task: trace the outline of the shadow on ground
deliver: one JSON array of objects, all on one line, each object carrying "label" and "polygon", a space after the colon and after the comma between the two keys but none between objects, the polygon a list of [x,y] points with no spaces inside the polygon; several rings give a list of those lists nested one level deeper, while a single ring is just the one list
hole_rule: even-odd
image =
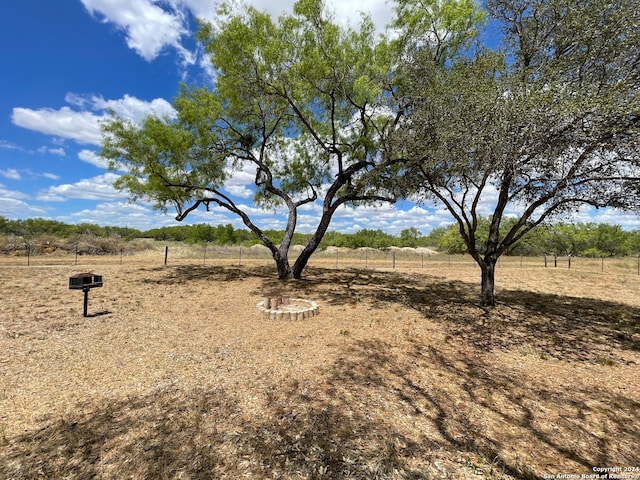
[{"label": "shadow on ground", "polygon": [[258,413],[244,412],[239,407],[241,400],[238,395],[218,390],[193,392],[174,390],[159,391],[142,398],[98,405],[85,405],[86,414],[77,414],[10,441],[6,448],[6,458],[0,457],[0,474],[5,478],[66,478],[81,479],[104,478],[166,479],[181,478],[199,479],[274,478],[348,478],[367,479],[408,478],[415,479],[430,478],[429,467],[414,471],[409,464],[422,464],[429,459],[429,444],[419,445],[395,432],[378,419],[374,419],[357,404],[346,404],[343,399],[325,399],[320,392],[306,391],[298,384],[272,386],[272,392],[266,392],[266,406]]},{"label": "shadow on ground", "polygon": [[144,278],[142,281],[146,283],[169,285],[191,281],[235,281],[244,279],[250,276],[266,276],[273,275],[272,270],[265,267],[255,267],[248,269],[240,267],[220,266],[179,265],[177,266],[171,266],[157,267],[142,269],[142,272],[162,273],[161,278]]},{"label": "shadow on ground", "polygon": [[[487,311],[476,303],[477,285],[398,273],[310,269],[305,281],[283,283],[272,279],[272,271],[221,267],[174,267],[155,283],[237,280],[249,275],[261,278],[260,291],[285,289],[332,304],[367,304],[373,310],[396,305],[417,310],[428,320],[440,323],[448,337],[442,345],[415,340],[398,347],[381,340],[346,340],[336,361],[322,368],[318,376],[322,383],[301,383],[294,379],[248,391],[230,391],[213,388],[184,392],[178,384],[141,397],[83,404],[62,419],[51,419],[42,429],[0,441],[0,477],[10,479],[53,478],[213,479],[240,478],[380,479],[481,478],[537,479],[546,474],[591,473],[594,466],[637,465],[640,448],[640,404],[635,397],[613,392],[605,383],[566,390],[520,373],[510,365],[496,366],[487,362],[483,353],[527,348],[543,359],[616,366],[625,362],[623,352],[640,350],[637,338],[640,309],[609,302],[514,291],[500,292],[501,305]],[[245,402],[248,397],[259,399],[259,409]]]},{"label": "shadow on ground", "polygon": [[[485,351],[524,348],[543,358],[604,364],[627,363],[620,352],[625,350],[640,351],[640,308],[597,299],[570,297],[524,291],[500,291],[498,305],[493,308],[482,307],[478,301],[478,284],[455,281],[446,281],[432,276],[363,270],[338,271],[329,269],[309,269],[310,273],[306,280],[285,288],[294,288],[299,295],[309,295],[333,305],[356,304],[362,302],[373,302],[373,308],[387,309],[391,306],[402,306],[419,311],[427,318],[445,326],[452,340]],[[265,276],[262,290],[276,290],[283,283]]]},{"label": "shadow on ground", "polygon": [[419,311],[428,319],[441,323],[447,328],[452,339],[485,351],[523,348],[543,358],[606,364],[624,363],[628,362],[620,352],[627,350],[640,351],[640,308],[597,299],[570,297],[524,291],[499,291],[499,304],[494,308],[483,308],[478,301],[478,284],[444,280],[433,276],[359,269],[339,270],[320,268],[307,268],[305,279],[284,281],[276,279],[272,267],[188,266],[152,268],[164,273],[159,279],[149,278],[145,282],[171,285],[191,281],[234,281],[252,277],[261,279],[261,288],[253,293],[258,297],[277,292],[286,293],[309,298],[333,305],[357,304],[361,302],[371,302],[374,308],[387,309],[391,306],[402,306]]},{"label": "shadow on ground", "polygon": [[[592,466],[633,465],[640,447],[640,404],[597,385],[585,391],[549,391],[488,365],[470,354],[454,361],[433,345],[412,344],[402,357],[392,354],[393,346],[381,341],[354,341],[346,345],[340,358],[322,371],[323,385],[291,380],[284,384],[267,384],[262,391],[243,392],[212,388],[185,392],[177,385],[137,398],[79,405],[77,411],[38,430],[5,441],[0,459],[0,474],[7,479],[57,478],[210,479],[254,478],[373,479],[488,478],[537,479],[550,472],[590,473]],[[247,408],[244,395],[260,398],[260,408]]]}]

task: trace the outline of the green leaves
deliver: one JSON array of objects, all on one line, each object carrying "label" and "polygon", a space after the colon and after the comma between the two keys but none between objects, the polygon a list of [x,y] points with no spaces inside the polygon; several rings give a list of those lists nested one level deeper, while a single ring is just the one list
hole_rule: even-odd
[{"label": "green leaves", "polygon": [[[335,22],[321,0],[299,0],[291,13],[276,19],[249,6],[238,12],[230,2],[220,6],[221,21],[216,26],[202,23],[198,37],[209,55],[216,74],[214,86],[210,89],[182,85],[174,103],[177,119],[148,118],[140,127],[115,118],[105,124],[103,154],[129,170],[117,184],[134,196],[153,198],[158,208],[176,207],[179,220],[200,205],[217,204],[240,216],[245,224],[273,251],[280,277],[289,275],[286,259],[287,249],[296,227],[297,209],[305,204],[321,200],[323,210],[315,233],[297,269],[297,276],[324,234],[337,207],[346,203],[391,200],[380,193],[365,177],[382,164],[381,146],[392,124],[393,109],[388,105],[393,87],[390,80],[395,59],[388,42],[375,40],[373,22],[364,16],[359,29],[344,28]],[[227,176],[239,171],[250,172],[254,175],[254,203],[265,208],[283,204],[288,210],[288,222],[284,238],[278,248],[223,187]]]},{"label": "green leaves", "polygon": [[[406,191],[419,192],[442,203],[456,220],[467,250],[479,264],[483,273],[483,303],[493,304],[493,267],[497,258],[517,243],[530,230],[552,218],[577,211],[582,206],[640,210],[640,152],[637,139],[640,134],[640,79],[637,62],[640,55],[637,2],[622,0],[614,5],[607,1],[539,0],[526,1],[488,0],[489,10],[506,31],[503,51],[493,52],[485,48],[463,49],[473,34],[456,38],[441,34],[456,16],[471,11],[463,5],[446,12],[445,3],[400,1],[399,12],[407,13],[397,24],[410,39],[403,43],[406,60],[398,70],[403,78],[399,92],[407,107],[407,116],[391,142],[397,154],[407,159]],[[482,212],[491,212],[491,223],[483,226]],[[422,9],[427,13],[417,21],[411,16]],[[432,12],[439,12],[440,24],[431,21]],[[416,33],[426,32],[422,40]]]},{"label": "green leaves", "polygon": [[420,51],[422,57],[427,57],[440,64],[444,64],[454,56],[468,47],[477,34],[485,19],[485,13],[474,0],[396,0],[396,18],[392,25],[399,32],[398,46],[403,55],[413,57]]}]

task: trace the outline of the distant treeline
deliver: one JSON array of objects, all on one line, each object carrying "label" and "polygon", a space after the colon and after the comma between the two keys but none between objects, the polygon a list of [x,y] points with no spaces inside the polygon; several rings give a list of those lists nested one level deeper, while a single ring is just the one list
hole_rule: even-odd
[{"label": "distant treeline", "polygon": [[130,240],[144,236],[139,230],[125,227],[101,226],[87,223],[77,224],[67,224],[62,222],[40,218],[33,218],[22,220],[11,220],[0,216],[0,235],[11,235],[24,238],[28,240],[39,236],[48,235],[64,239],[67,239],[82,235],[89,235],[100,237],[118,236],[126,240]]},{"label": "distant treeline", "polygon": [[[179,241],[190,243],[249,246],[260,242],[253,233],[245,229],[235,229],[231,224],[223,225],[202,224],[169,226],[143,231],[127,227],[101,226],[86,223],[74,225],[40,218],[21,220],[10,220],[0,216],[0,235],[18,237],[28,242],[44,235],[67,239],[79,237],[117,237],[126,241],[143,238],[161,241]],[[513,255],[536,255],[549,254],[597,257],[624,256],[640,253],[640,230],[626,231],[619,225],[588,223],[569,224],[559,223],[534,229],[507,253]],[[453,224],[448,226],[435,228],[426,236],[415,228],[404,229],[397,237],[378,229],[364,229],[354,233],[327,232],[321,243],[321,248],[332,246],[351,248],[367,247],[381,249],[392,247],[427,247],[450,253],[462,253],[466,251],[457,226]],[[489,219],[483,218],[477,242],[483,244],[488,231]],[[294,234],[293,244],[305,245],[311,236],[306,234]],[[265,232],[276,244],[283,238],[283,231],[270,230]],[[505,225],[504,232],[509,227]]]}]

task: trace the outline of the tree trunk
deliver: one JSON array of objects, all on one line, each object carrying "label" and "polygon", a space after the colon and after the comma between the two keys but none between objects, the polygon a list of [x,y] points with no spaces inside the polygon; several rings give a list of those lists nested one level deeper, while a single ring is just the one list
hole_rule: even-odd
[{"label": "tree trunk", "polygon": [[495,296],[494,292],[495,288],[495,268],[497,260],[493,258],[485,258],[483,262],[480,263],[482,277],[481,286],[481,304],[485,306],[495,306]]},{"label": "tree trunk", "polygon": [[329,226],[332,216],[335,211],[334,207],[329,208],[325,206],[324,211],[317,228],[305,247],[299,255],[293,267],[293,278],[300,279],[305,268],[311,256],[317,249]]},{"label": "tree trunk", "polygon": [[322,238],[322,235],[319,235],[319,239],[317,241],[313,239],[310,241],[300,253],[294,264],[292,272],[293,278],[297,279],[301,279],[303,271],[306,267],[309,260],[312,255],[317,249]]},{"label": "tree trunk", "polygon": [[280,280],[284,280],[293,278],[293,273],[288,260],[288,256],[286,252],[283,254],[279,250],[273,254],[273,256],[276,266],[278,277]]},{"label": "tree trunk", "polygon": [[292,274],[293,278],[297,279],[301,279],[304,270],[311,256],[315,251],[317,247],[311,247],[310,248],[308,244],[302,251],[296,260],[294,264]]}]

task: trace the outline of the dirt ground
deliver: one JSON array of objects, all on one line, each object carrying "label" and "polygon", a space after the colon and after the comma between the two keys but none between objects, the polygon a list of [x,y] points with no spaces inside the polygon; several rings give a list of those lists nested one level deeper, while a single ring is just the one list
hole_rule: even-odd
[{"label": "dirt ground", "polygon": [[[640,276],[555,269],[498,269],[498,307],[487,310],[477,304],[479,275],[474,268],[387,269],[335,268],[331,260],[313,262],[302,282],[279,282],[268,263],[245,260],[242,265],[186,262],[163,266],[128,260],[125,265],[87,257],[79,264],[20,266],[0,260],[0,478],[139,479],[229,479],[250,478],[319,479],[542,478],[546,475],[594,474],[594,468],[640,468]],[[286,294],[319,302],[319,316],[299,321],[264,320],[255,305],[270,294]],[[85,270],[104,275],[105,284],[89,292],[89,317],[82,317],[82,292],[68,290],[68,276]]]}]

